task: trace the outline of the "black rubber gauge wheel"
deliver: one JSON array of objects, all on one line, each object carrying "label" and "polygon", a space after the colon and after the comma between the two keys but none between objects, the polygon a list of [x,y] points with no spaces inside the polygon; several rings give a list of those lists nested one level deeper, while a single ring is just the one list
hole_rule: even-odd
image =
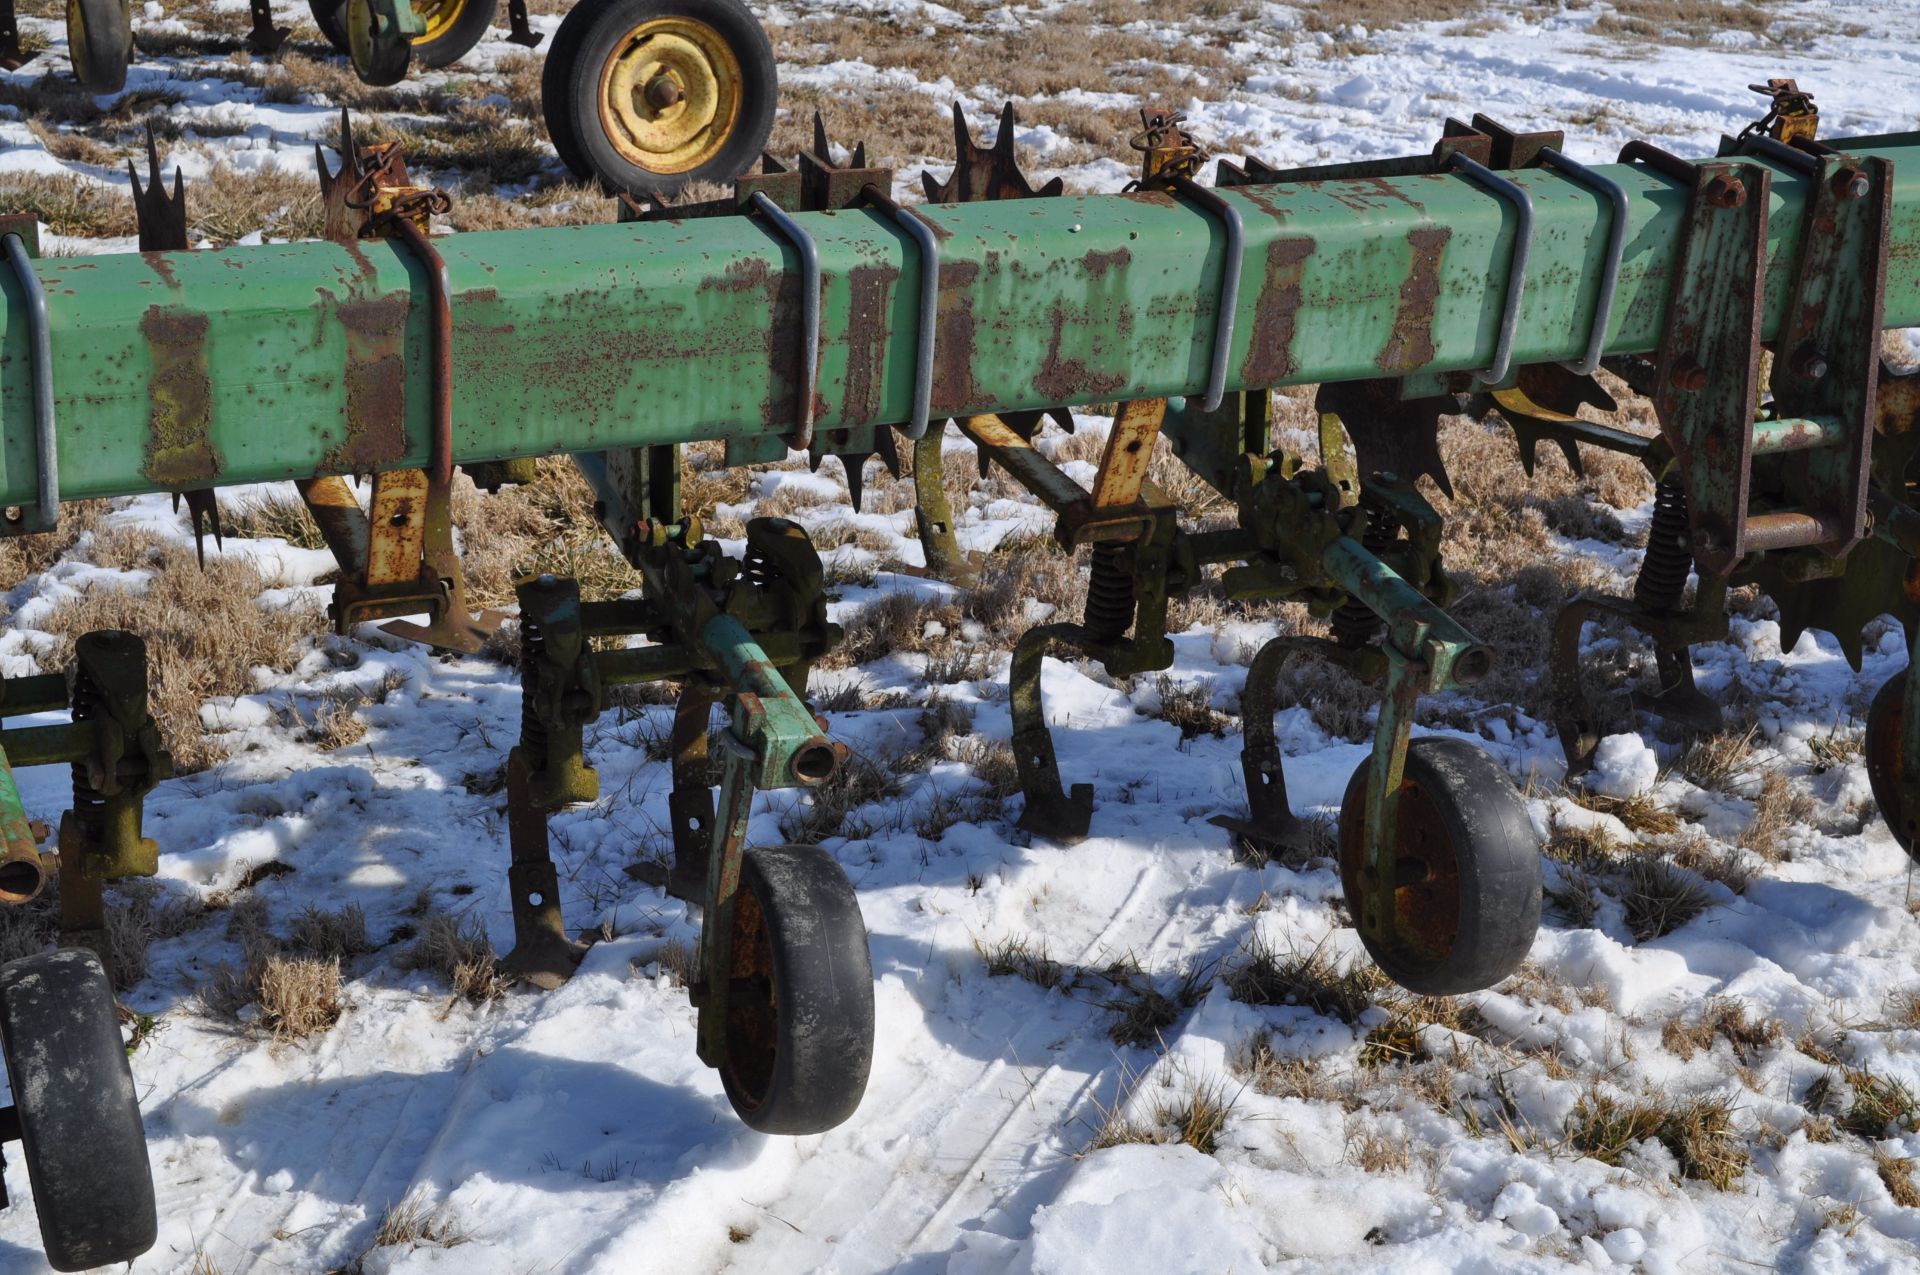
[{"label": "black rubber gauge wheel", "polygon": [[692,181],[729,182],[757,161],[771,132],[777,97],[777,74],[770,39],[741,0],[582,0],[564,18],[545,61],[541,101],[549,134],[562,161],[580,179],[597,181],[609,193],[672,193]]},{"label": "black rubber gauge wheel", "polygon": [[1886,824],[1904,851],[1914,858],[1915,832],[1908,824],[1908,799],[1902,774],[1903,760],[1904,704],[1908,673],[1904,670],[1881,685],[1872,701],[1867,718],[1864,743],[1864,760],[1872,792]]},{"label": "black rubber gauge wheel", "polygon": [[1356,769],[1343,797],[1339,831],[1341,873],[1347,900],[1367,950],[1385,974],[1409,990],[1426,995],[1449,995],[1487,988],[1510,976],[1526,957],[1539,926],[1542,897],[1540,850],[1525,805],[1506,773],[1483,750],[1456,738],[1432,737],[1412,741],[1407,754],[1396,829],[1394,907],[1391,917],[1374,916],[1365,866],[1367,762]]},{"label": "black rubber gauge wheel", "polygon": [[97,955],[75,948],[21,958],[0,967],[0,1037],[27,1170],[48,1262],[58,1271],[77,1271],[129,1262],[152,1247],[157,1233],[155,1198],[139,1108],[109,981]]},{"label": "black rubber gauge wheel", "polygon": [[393,7],[409,0],[345,0],[344,20],[349,60],[356,75],[362,82],[375,87],[392,86],[405,78],[412,54],[411,38],[401,33]]},{"label": "black rubber gauge wheel", "polygon": [[425,29],[412,43],[413,57],[426,68],[440,68],[451,65],[465,55],[486,35],[496,12],[498,0],[421,0],[414,8]]},{"label": "black rubber gauge wheel", "polygon": [[130,0],[67,0],[66,19],[70,58],[75,76],[84,89],[95,94],[115,94],[124,88],[133,49]]},{"label": "black rubber gauge wheel", "polygon": [[864,924],[851,886],[836,860],[818,846],[778,846],[747,850],[734,910],[723,1085],[738,1115],[751,1128],[768,1134],[801,1135],[827,1131],[851,1117],[863,1096],[870,1070],[875,1025],[871,966]]}]

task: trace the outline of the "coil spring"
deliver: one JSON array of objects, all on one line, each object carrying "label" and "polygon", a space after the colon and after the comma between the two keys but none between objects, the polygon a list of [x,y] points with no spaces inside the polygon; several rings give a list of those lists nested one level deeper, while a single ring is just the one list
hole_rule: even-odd
[{"label": "coil spring", "polygon": [[538,666],[544,659],[543,632],[535,619],[524,616],[521,623],[521,669],[523,696],[521,744],[529,765],[539,766],[545,755],[547,732],[536,710],[539,675]]},{"label": "coil spring", "polygon": [[[1333,640],[1342,647],[1357,648],[1366,644],[1384,629],[1384,620],[1357,598],[1350,597],[1332,613],[1329,621]],[[1368,517],[1362,540],[1363,547],[1376,557],[1383,555],[1399,538],[1399,526],[1390,518],[1387,510],[1375,501],[1366,505]]]},{"label": "coil spring", "polygon": [[1645,557],[1635,582],[1634,601],[1644,611],[1654,614],[1669,612],[1679,606],[1693,559],[1689,546],[1689,516],[1687,494],[1679,481],[1670,478],[1658,482]]},{"label": "coil spring", "polygon": [[1112,542],[1096,542],[1092,548],[1088,590],[1083,627],[1094,641],[1108,642],[1120,639],[1133,622],[1135,607],[1134,581],[1123,546]]},{"label": "coil spring", "polygon": [[[78,760],[71,764],[73,797],[72,808],[77,827],[87,844],[97,843],[104,834],[104,797],[96,791],[89,779],[87,762]],[[77,664],[72,699],[72,719],[77,723],[93,720],[101,714],[99,688],[83,664]]]}]

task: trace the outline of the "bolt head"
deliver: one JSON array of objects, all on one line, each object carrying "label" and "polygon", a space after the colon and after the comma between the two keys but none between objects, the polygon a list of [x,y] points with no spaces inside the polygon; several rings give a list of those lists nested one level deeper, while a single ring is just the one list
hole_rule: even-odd
[{"label": "bolt head", "polygon": [[1706,199],[1712,206],[1723,209],[1733,209],[1743,206],[1747,198],[1747,193],[1744,186],[1728,174],[1720,174],[1710,181],[1705,190]]},{"label": "bolt head", "polygon": [[1670,384],[1676,389],[1687,392],[1697,392],[1704,389],[1708,382],[1708,371],[1697,359],[1683,356],[1674,363],[1669,375]]},{"label": "bolt head", "polygon": [[1871,182],[1867,174],[1860,169],[1848,167],[1837,171],[1832,180],[1832,188],[1837,198],[1843,201],[1851,201],[1866,197],[1871,192]]},{"label": "bolt head", "polygon": [[1795,371],[1803,379],[1815,381],[1824,378],[1827,374],[1829,367],[1822,351],[1812,346],[1806,346],[1796,353],[1794,365]]}]

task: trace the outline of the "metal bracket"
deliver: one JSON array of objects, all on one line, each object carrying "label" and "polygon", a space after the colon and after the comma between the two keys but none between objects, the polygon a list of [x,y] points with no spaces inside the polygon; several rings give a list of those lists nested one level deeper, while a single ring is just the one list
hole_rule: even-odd
[{"label": "metal bracket", "polygon": [[1217,192],[1185,176],[1176,176],[1170,181],[1171,188],[1204,208],[1223,225],[1226,238],[1204,410],[1217,411],[1224,395],[1229,361],[1235,328],[1245,236],[1243,221],[1237,208]]},{"label": "metal bracket", "polygon": [[798,451],[810,447],[813,438],[818,367],[818,350],[821,315],[821,269],[817,245],[805,228],[763,192],[755,191],[750,198],[751,207],[767,219],[798,253],[802,269],[801,379],[799,388],[795,431],[787,439],[788,445]]},{"label": "metal bracket", "polygon": [[918,442],[928,431],[938,312],[940,257],[939,240],[924,217],[900,205],[876,186],[869,184],[862,191],[867,200],[887,213],[918,245],[920,281],[918,305],[915,366],[911,421],[902,431],[909,441]]},{"label": "metal bracket", "polygon": [[1457,150],[1446,161],[1455,170],[1509,203],[1516,213],[1517,223],[1509,263],[1507,284],[1493,362],[1485,371],[1476,373],[1476,379],[1489,386],[1506,380],[1510,364],[1512,344],[1517,331],[1531,246],[1533,217],[1530,197],[1522,187]]},{"label": "metal bracket", "polygon": [[1629,202],[1624,188],[1612,180],[1566,156],[1556,148],[1546,147],[1539,152],[1540,163],[1597,192],[1609,201],[1612,212],[1586,352],[1579,361],[1564,365],[1581,377],[1591,375],[1599,366],[1604,350],[1617,288],[1629,218]]}]

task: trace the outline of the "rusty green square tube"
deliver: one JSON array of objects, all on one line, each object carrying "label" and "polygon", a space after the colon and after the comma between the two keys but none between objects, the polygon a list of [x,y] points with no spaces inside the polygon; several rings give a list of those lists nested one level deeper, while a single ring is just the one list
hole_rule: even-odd
[{"label": "rusty green square tube", "polygon": [[[399,244],[320,243],[36,260],[51,312],[61,494],[68,499],[422,466],[428,462],[431,359],[426,271]],[[452,235],[438,242],[452,286],[455,458],[469,462],[718,438],[776,444],[797,420],[801,321],[799,257],[775,232],[749,216]],[[942,244],[931,410],[935,418],[1202,392],[1206,388],[1226,241],[1218,220],[1155,192],[919,208]],[[1505,202],[1456,174],[1225,188],[1245,227],[1229,389],[1480,369],[1493,357],[1516,218]],[[918,246],[885,215],[864,209],[798,216],[817,246],[824,279],[816,418],[824,447],[860,449],[865,430],[911,416],[918,321]],[[1534,201],[1532,262],[1512,356],[1517,365],[1583,356],[1612,213],[1604,197],[1549,170],[1513,173]],[[1642,166],[1598,166],[1627,191],[1631,221],[1606,350],[1646,353],[1658,343],[1686,191]],[[18,281],[0,276],[0,505],[32,505],[36,475],[27,333]],[[1920,134],[1858,148],[1894,160],[1886,326],[1920,325]],[[1778,328],[1798,252],[1807,178],[1777,167],[1771,206],[1765,331]]]}]

